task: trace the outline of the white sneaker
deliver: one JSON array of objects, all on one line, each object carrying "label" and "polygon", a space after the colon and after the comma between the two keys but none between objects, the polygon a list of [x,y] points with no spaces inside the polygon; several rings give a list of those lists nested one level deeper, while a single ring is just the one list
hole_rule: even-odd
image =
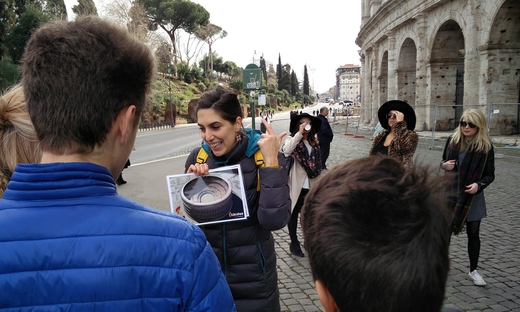
[{"label": "white sneaker", "polygon": [[480,286],[485,286],[486,284],[486,283],[482,277],[477,271],[476,269],[468,274],[473,281],[475,285]]}]

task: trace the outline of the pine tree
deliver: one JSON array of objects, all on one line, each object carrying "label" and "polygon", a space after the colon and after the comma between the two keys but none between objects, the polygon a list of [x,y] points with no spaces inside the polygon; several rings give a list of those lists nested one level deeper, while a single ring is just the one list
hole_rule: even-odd
[{"label": "pine tree", "polygon": [[291,90],[290,94],[293,96],[296,96],[297,92],[298,92],[299,84],[296,73],[292,69],[291,78]]},{"label": "pine tree", "polygon": [[72,11],[77,15],[75,16],[88,15],[98,15],[97,9],[93,0],[78,0],[78,4],[72,7]]},{"label": "pine tree", "polygon": [[303,92],[304,96],[309,96],[309,91],[310,93],[309,86],[309,81],[308,76],[307,67],[305,64],[304,69],[304,75],[303,88]]},{"label": "pine tree", "polygon": [[48,0],[46,4],[46,6],[51,15],[52,15],[57,19],[62,20],[66,20],[68,19],[67,12],[64,0]]},{"label": "pine tree", "polygon": [[260,58],[260,67],[263,74],[263,76],[267,84],[267,82],[268,78],[266,64],[265,60],[262,55]]},{"label": "pine tree", "polygon": [[279,53],[279,57],[277,66],[276,71],[276,76],[278,81],[278,85],[279,84],[282,77],[282,70],[281,57]]}]

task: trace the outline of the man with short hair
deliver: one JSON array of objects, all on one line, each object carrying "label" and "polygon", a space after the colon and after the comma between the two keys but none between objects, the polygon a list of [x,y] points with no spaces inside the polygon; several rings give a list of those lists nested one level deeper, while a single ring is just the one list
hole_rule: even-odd
[{"label": "man with short hair", "polygon": [[330,110],[326,107],[320,107],[318,118],[322,121],[321,126],[317,133],[320,149],[321,154],[322,168],[327,171],[326,162],[330,153],[330,145],[333,139],[334,134],[329,123],[327,117]]},{"label": "man with short hair", "polygon": [[447,180],[443,177],[433,178],[426,167],[415,167],[408,171],[398,162],[385,156],[380,155],[345,162],[321,177],[307,195],[301,215],[302,229],[312,274],[320,300],[326,311],[400,312],[405,311],[440,312],[443,303],[449,266],[450,214],[440,202]]},{"label": "man with short hair", "polygon": [[121,171],[134,145],[140,117],[151,89],[155,69],[153,56],[146,46],[132,38],[128,32],[97,17],[80,17],[74,22],[57,22],[44,25],[33,34],[27,45],[23,59],[22,80],[29,112],[43,152],[41,164],[18,164],[0,204],[0,307],[15,310],[120,311],[235,311],[233,299],[216,257],[201,230],[180,217],[141,205],[118,195],[114,179]]}]

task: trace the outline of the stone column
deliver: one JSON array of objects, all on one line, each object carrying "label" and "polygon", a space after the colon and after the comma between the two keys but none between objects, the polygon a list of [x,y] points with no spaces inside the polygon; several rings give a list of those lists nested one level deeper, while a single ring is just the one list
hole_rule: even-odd
[{"label": "stone column", "polygon": [[477,31],[480,27],[481,23],[481,16],[477,13],[480,10],[467,9],[468,14],[466,14],[467,29],[472,29],[475,31],[467,31],[464,44],[465,49],[459,52],[464,58],[464,97],[463,104],[475,104],[479,103],[480,88],[479,81],[481,76],[480,67],[480,53],[477,48],[479,45],[478,36],[479,32]]},{"label": "stone column", "polygon": [[388,49],[388,81],[387,100],[397,99],[398,87],[397,77],[396,42],[395,31],[391,31],[387,33]]},{"label": "stone column", "polygon": [[427,22],[427,16],[421,13],[414,17],[417,27],[417,38],[418,42],[416,44],[417,49],[416,60],[416,96],[415,101],[416,107],[415,107],[417,118],[417,125],[425,124],[427,129],[431,130],[432,117],[434,112],[434,108],[426,105],[430,104],[430,97],[427,91],[430,83],[427,72],[427,49],[428,45]]},{"label": "stone column", "polygon": [[378,56],[379,52],[379,44],[375,43],[371,48],[370,57],[369,63],[370,61],[371,72],[370,85],[371,89],[370,96],[371,94],[370,101],[370,109],[368,112],[373,119],[374,115],[376,119],[377,118],[376,114],[379,107],[380,89],[379,82],[380,62],[381,62]]}]

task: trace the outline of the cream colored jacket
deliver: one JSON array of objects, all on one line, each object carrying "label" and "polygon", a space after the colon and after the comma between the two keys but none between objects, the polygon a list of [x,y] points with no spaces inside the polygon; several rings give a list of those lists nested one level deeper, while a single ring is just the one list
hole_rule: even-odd
[{"label": "cream colored jacket", "polygon": [[[288,182],[290,190],[291,206],[291,213],[294,208],[297,201],[305,179],[307,176],[305,169],[301,166],[297,160],[295,159],[292,167],[289,173]],[[287,135],[281,147],[281,151],[286,157],[290,155],[294,157],[292,154],[294,150],[297,145],[303,138],[302,134],[296,131],[294,137]],[[309,187],[312,188],[313,184],[316,179],[309,179]]]}]

